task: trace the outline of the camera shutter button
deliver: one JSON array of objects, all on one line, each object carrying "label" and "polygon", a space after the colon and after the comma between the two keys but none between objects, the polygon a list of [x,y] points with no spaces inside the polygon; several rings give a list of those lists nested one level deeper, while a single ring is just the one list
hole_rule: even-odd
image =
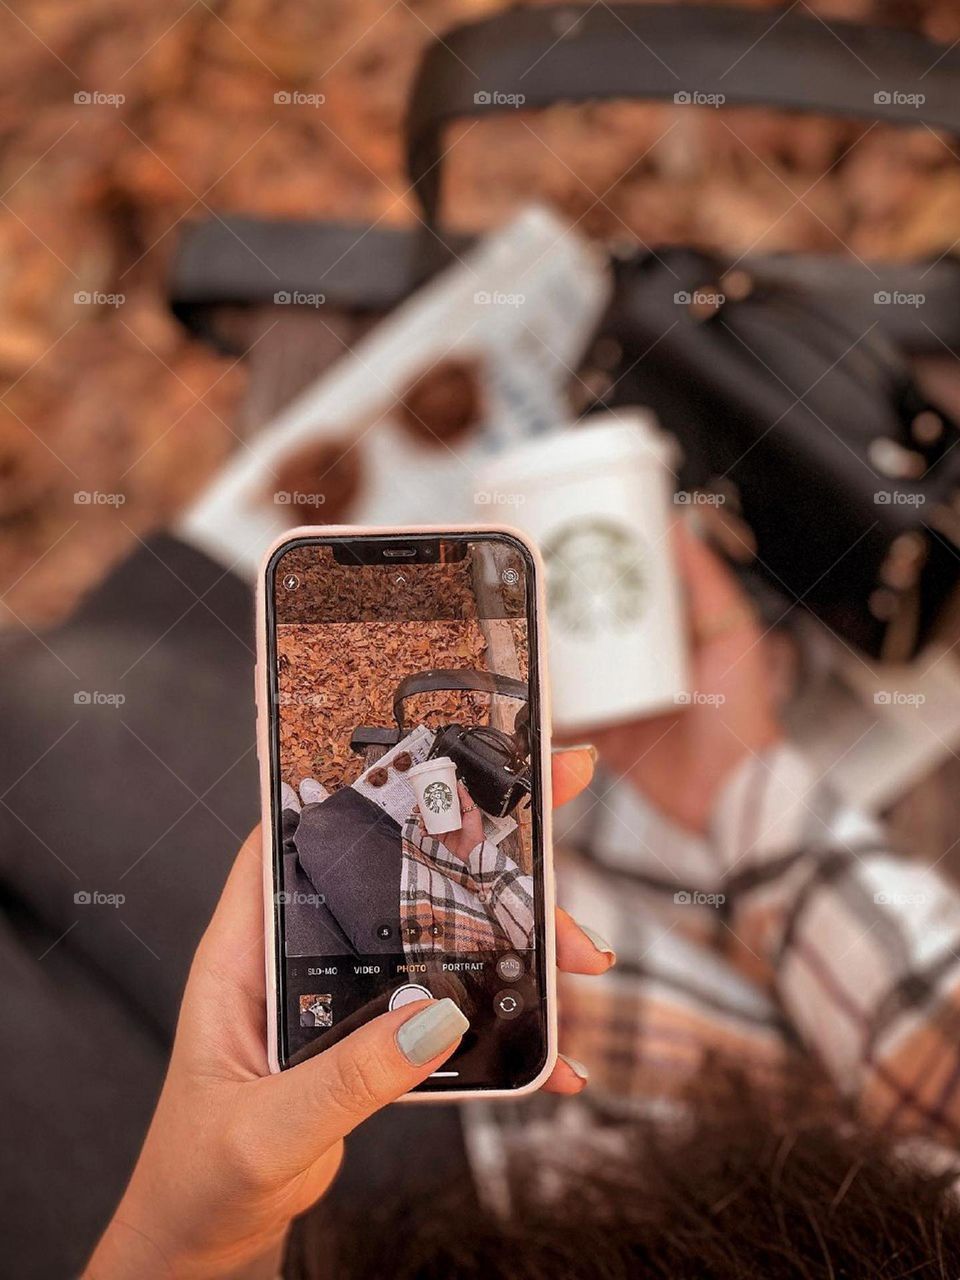
[{"label": "camera shutter button", "polygon": [[390,997],[388,1007],[392,1011],[405,1005],[424,999],[433,999],[433,995],[426,987],[419,984],[408,983],[401,986],[394,991]]}]

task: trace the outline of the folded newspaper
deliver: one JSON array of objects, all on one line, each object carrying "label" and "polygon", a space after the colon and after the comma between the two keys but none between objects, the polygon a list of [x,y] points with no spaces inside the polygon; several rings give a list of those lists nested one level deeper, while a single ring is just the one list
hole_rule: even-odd
[{"label": "folded newspaper", "polygon": [[[348,514],[351,524],[453,523],[476,518],[476,478],[485,457],[517,440],[548,430],[570,418],[566,390],[610,295],[609,269],[600,251],[547,210],[535,206],[486,239],[414,294],[299,396],[230,460],[216,481],[181,519],[179,534],[238,572],[254,575],[265,548],[292,524],[291,495],[271,492],[290,457],[325,443],[361,452],[364,483]],[[402,423],[398,406],[410,385],[449,358],[468,361],[479,381],[480,422],[456,442],[417,438]],[[300,507],[301,523],[323,523],[323,507]]]}]

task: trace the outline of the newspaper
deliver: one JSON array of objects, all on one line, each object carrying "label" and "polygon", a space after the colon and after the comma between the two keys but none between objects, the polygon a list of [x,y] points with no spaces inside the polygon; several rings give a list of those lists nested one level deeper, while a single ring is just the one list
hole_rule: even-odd
[{"label": "newspaper", "polygon": [[[474,495],[483,458],[523,437],[544,431],[570,418],[565,391],[611,293],[608,267],[599,250],[549,212],[535,206],[480,243],[395,310],[233,457],[180,522],[177,534],[243,575],[255,575],[264,549],[293,523],[323,523],[323,506],[307,505],[291,511],[291,495],[275,495],[271,479],[289,458],[309,446],[330,442],[361,451],[363,488],[349,516],[357,524],[449,523],[476,518]],[[482,404],[480,425],[452,443],[418,440],[396,420],[396,402],[414,381],[449,356],[467,359],[478,369]]]},{"label": "newspaper", "polygon": [[944,647],[930,647],[909,665],[874,664],[840,643],[823,639],[832,648],[832,661],[816,683],[799,697],[789,713],[789,727],[799,747],[820,778],[828,777],[835,792],[864,811],[880,813],[960,748],[960,664],[955,653]]}]

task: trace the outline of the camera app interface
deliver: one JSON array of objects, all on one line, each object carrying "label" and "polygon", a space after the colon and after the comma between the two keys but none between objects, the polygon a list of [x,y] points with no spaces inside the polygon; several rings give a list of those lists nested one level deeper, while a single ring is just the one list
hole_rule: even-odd
[{"label": "camera app interface", "polygon": [[545,1058],[544,984],[535,945],[542,918],[538,722],[531,666],[536,660],[535,622],[528,603],[531,568],[525,548],[502,534],[463,539],[399,538],[304,541],[281,551],[270,567],[273,619],[270,661],[273,750],[276,912],[286,1065],[322,1050],[381,1011],[427,997],[452,997],[472,1023],[456,1055],[426,1083],[430,1090],[516,1087],[535,1077]]}]

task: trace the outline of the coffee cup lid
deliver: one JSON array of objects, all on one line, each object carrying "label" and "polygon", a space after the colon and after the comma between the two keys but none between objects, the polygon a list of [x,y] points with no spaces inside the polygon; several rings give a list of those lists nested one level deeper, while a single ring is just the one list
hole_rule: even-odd
[{"label": "coffee cup lid", "polygon": [[520,484],[529,479],[542,479],[580,469],[585,465],[621,464],[626,461],[651,462],[672,468],[677,460],[676,446],[671,437],[660,429],[653,414],[642,408],[629,408],[621,411],[598,413],[587,417],[580,423],[542,434],[497,456],[490,469],[496,475]]},{"label": "coffee cup lid", "polygon": [[408,778],[414,776],[440,768],[444,768],[448,766],[455,767],[452,759],[448,756],[442,756],[429,759],[415,766],[408,770],[406,775]]}]

